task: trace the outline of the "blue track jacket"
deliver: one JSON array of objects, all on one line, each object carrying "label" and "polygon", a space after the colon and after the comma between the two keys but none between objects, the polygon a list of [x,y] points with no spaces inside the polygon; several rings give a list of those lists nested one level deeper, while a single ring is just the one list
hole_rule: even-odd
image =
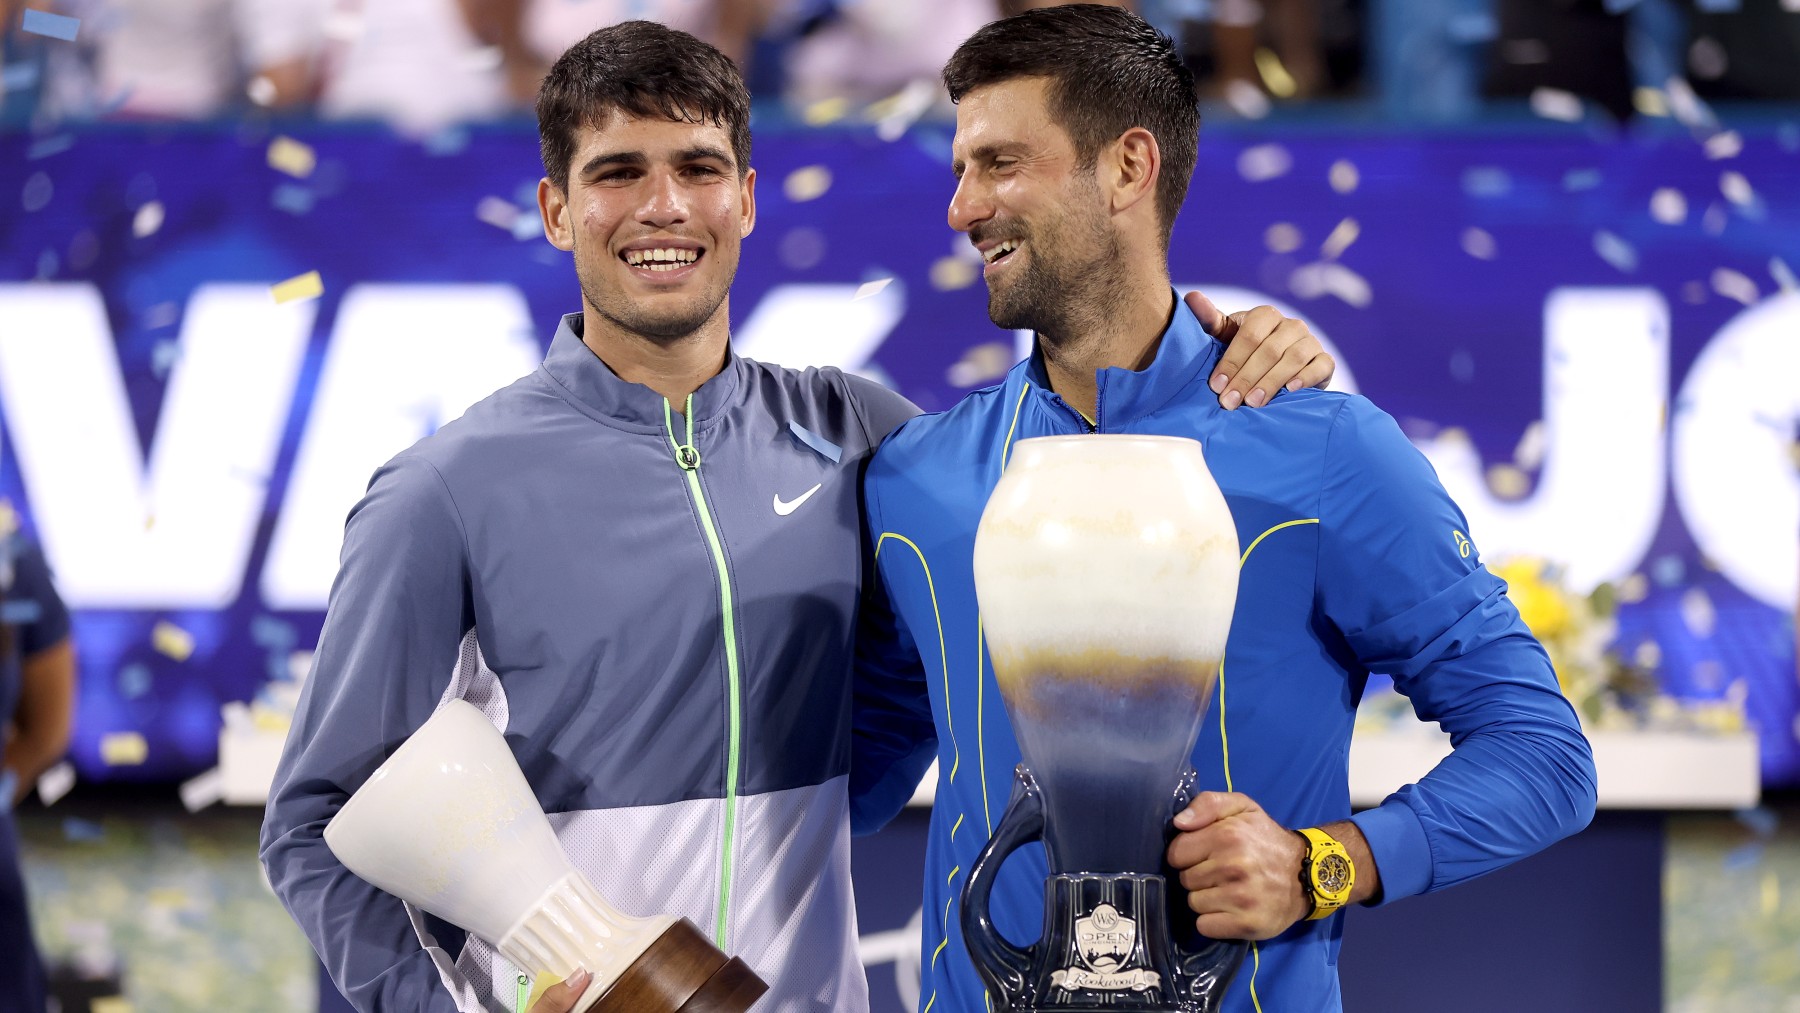
[{"label": "blue track jacket", "polygon": [[[1152,365],[1140,372],[1110,368],[1099,373],[1096,427],[1050,390],[1038,355],[946,412],[916,418],[887,439],[867,471],[864,495],[879,577],[893,608],[888,635],[910,651],[865,650],[858,689],[853,818],[864,832],[895,813],[935,752],[940,772],[925,871],[921,1008],[936,1013],[977,1013],[987,1008],[959,929],[959,896],[969,869],[1003,812],[1020,755],[981,641],[971,563],[976,524],[1016,440],[1099,431],[1197,438],[1233,515],[1243,556],[1237,605],[1214,700],[1192,758],[1203,789],[1245,792],[1285,827],[1315,826],[1349,817],[1347,757],[1356,705],[1371,671],[1390,675],[1423,720],[1441,723],[1456,751],[1429,775],[1354,818],[1371,846],[1387,900],[1433,891],[1493,871],[1586,826],[1596,802],[1591,750],[1544,654],[1507,598],[1505,584],[1481,565],[1463,516],[1393,420],[1362,397],[1310,390],[1280,395],[1265,410],[1225,412],[1206,382],[1223,349],[1178,300]],[[1342,917],[1301,923],[1258,947],[1227,993],[1227,1012],[1339,1010],[1336,968]],[[1002,933],[1021,944],[1040,936],[1046,867],[1041,846],[1031,845],[1007,862],[993,891],[993,915]]]}]

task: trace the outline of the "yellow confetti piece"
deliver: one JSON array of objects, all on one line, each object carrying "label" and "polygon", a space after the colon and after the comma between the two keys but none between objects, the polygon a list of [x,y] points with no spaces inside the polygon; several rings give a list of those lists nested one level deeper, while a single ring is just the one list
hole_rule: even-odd
[{"label": "yellow confetti piece", "polygon": [[840,97],[833,97],[817,101],[809,105],[803,110],[802,117],[805,123],[810,126],[824,126],[842,119],[850,112],[851,104],[847,99]]},{"label": "yellow confetti piece", "polygon": [[930,274],[931,283],[936,290],[949,291],[963,289],[973,284],[977,277],[976,265],[972,261],[956,256],[945,256],[934,262]]},{"label": "yellow confetti piece", "polygon": [[1328,260],[1334,260],[1356,241],[1360,234],[1360,226],[1356,219],[1347,217],[1342,220],[1325,239],[1321,246],[1321,255]]},{"label": "yellow confetti piece", "polygon": [[311,175],[316,166],[316,156],[313,148],[301,142],[285,136],[276,136],[267,148],[267,162],[270,167],[297,178],[305,178]]},{"label": "yellow confetti piece", "polygon": [[1291,98],[1297,93],[1297,83],[1282,63],[1277,54],[1272,50],[1265,47],[1258,47],[1254,53],[1254,61],[1260,77],[1270,93],[1279,98]]},{"label": "yellow confetti piece", "polygon": [[324,291],[321,276],[314,270],[279,283],[271,287],[271,293],[275,302],[279,304],[316,298],[320,297]]},{"label": "yellow confetti piece", "polygon": [[18,520],[17,515],[10,501],[6,499],[0,499],[0,537],[8,536],[18,529]]},{"label": "yellow confetti piece", "polygon": [[147,743],[141,734],[134,732],[118,732],[104,735],[100,743],[100,753],[103,762],[111,766],[134,766],[143,764],[147,757]]},{"label": "yellow confetti piece", "polygon": [[822,165],[813,165],[794,170],[784,180],[784,193],[791,200],[797,203],[811,201],[824,195],[832,184],[833,178],[829,169]]},{"label": "yellow confetti piece", "polygon": [[152,631],[152,646],[159,652],[177,661],[185,661],[192,655],[194,648],[193,636],[185,630],[167,621],[157,622]]}]

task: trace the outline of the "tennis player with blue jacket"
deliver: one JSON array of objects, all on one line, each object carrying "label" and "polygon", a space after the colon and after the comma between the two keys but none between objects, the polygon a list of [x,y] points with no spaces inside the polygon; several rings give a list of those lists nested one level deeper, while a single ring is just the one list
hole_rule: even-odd
[{"label": "tennis player with blue jacket", "polygon": [[[1237,605],[1212,707],[1192,759],[1205,792],[1174,820],[1179,833],[1168,850],[1202,934],[1256,942],[1222,1007],[1230,1012],[1339,1010],[1336,968],[1345,902],[1381,903],[1448,887],[1509,864],[1585,827],[1596,805],[1593,756],[1547,658],[1479,554],[1465,518],[1391,418],[1360,397],[1310,390],[1280,393],[1263,412],[1227,412],[1213,393],[1222,348],[1170,290],[1166,250],[1198,153],[1194,82],[1167,39],[1123,9],[1079,5],[1037,10],[986,26],[956,51],[943,76],[958,109],[950,222],[982,252],[994,323],[1037,331],[1036,352],[1004,379],[945,412],[908,421],[879,448],[864,479],[867,518],[904,663],[868,655],[858,686],[855,818],[864,830],[895,812],[931,758],[941,770],[926,857],[921,1008],[932,1013],[976,1013],[988,1007],[959,930],[959,896],[969,869],[1004,809],[1020,754],[984,651],[970,562],[978,520],[1016,442],[1031,437],[1102,432],[1196,438],[1231,509],[1243,554]],[[1353,817],[1347,791],[1347,757],[1356,705],[1372,672],[1390,676],[1421,717],[1449,731],[1455,751],[1418,782]],[[990,899],[996,926],[1012,940],[1035,940],[1041,928],[1045,858],[1035,845],[1004,865]]]}]

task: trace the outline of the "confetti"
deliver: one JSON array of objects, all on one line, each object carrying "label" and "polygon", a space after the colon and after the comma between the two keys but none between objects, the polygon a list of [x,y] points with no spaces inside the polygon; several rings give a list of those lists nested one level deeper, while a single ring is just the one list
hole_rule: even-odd
[{"label": "confetti", "polygon": [[37,779],[36,788],[40,801],[46,807],[54,804],[68,794],[76,784],[77,776],[75,768],[67,760],[58,763],[47,770]]},{"label": "confetti", "polygon": [[1754,304],[1760,297],[1759,289],[1750,278],[1738,271],[1722,267],[1714,270],[1710,279],[1713,290],[1721,296],[1735,300],[1746,306]]},{"label": "confetti", "polygon": [[1241,178],[1251,182],[1261,182],[1277,178],[1289,172],[1292,166],[1292,157],[1286,148],[1278,144],[1263,144],[1248,148],[1241,152],[1237,161],[1237,168]]},{"label": "confetti", "polygon": [[424,139],[423,146],[426,153],[435,157],[443,157],[458,154],[467,148],[471,136],[469,130],[459,125],[451,125],[435,131]]},{"label": "confetti", "polygon": [[1291,253],[1302,245],[1303,237],[1301,231],[1291,223],[1279,222],[1269,226],[1264,235],[1265,246],[1272,252],[1279,254]]},{"label": "confetti", "polygon": [[296,178],[306,178],[312,174],[318,162],[313,147],[286,136],[277,136],[269,144],[266,154],[267,163],[270,167]]},{"label": "confetti", "polygon": [[1324,259],[1335,260],[1356,241],[1360,234],[1360,227],[1356,219],[1347,217],[1341,221],[1321,244],[1321,254]]},{"label": "confetti", "polygon": [[953,386],[966,389],[985,385],[1005,375],[1014,363],[1014,350],[1011,342],[989,342],[971,347],[946,373],[946,381]]},{"label": "confetti", "polygon": [[479,201],[475,213],[478,220],[506,231],[510,232],[521,213],[520,209],[504,199],[493,196],[486,196]]},{"label": "confetti", "polygon": [[1271,110],[1272,106],[1268,98],[1261,89],[1254,84],[1247,81],[1233,79],[1226,84],[1224,91],[1225,102],[1237,114],[1247,119],[1258,120],[1267,116]]},{"label": "confetti", "polygon": [[1719,236],[1724,230],[1729,220],[1725,209],[1722,205],[1715,203],[1709,206],[1702,220],[1703,229],[1710,235]]},{"label": "confetti", "polygon": [[1333,190],[1341,194],[1347,194],[1355,191],[1359,187],[1360,177],[1357,167],[1351,162],[1347,160],[1338,160],[1331,165],[1328,174],[1329,183]]},{"label": "confetti", "polygon": [[189,632],[176,625],[165,620],[157,623],[151,631],[151,644],[156,651],[177,661],[186,661],[194,652],[194,640]]},{"label": "confetti", "polygon": [[147,742],[140,733],[134,731],[109,733],[102,737],[99,746],[101,760],[109,766],[135,766],[143,764],[147,758],[148,752]]},{"label": "confetti", "polygon": [[853,296],[853,301],[860,300],[872,297],[879,293],[889,286],[893,281],[893,277],[885,277],[866,282],[860,285]]},{"label": "confetti", "polygon": [[965,258],[952,255],[939,258],[933,263],[930,273],[930,279],[934,288],[940,291],[951,291],[970,287],[978,277],[976,264]]},{"label": "confetti", "polygon": [[1357,308],[1366,308],[1372,301],[1371,289],[1366,279],[1344,265],[1333,262],[1317,262],[1297,268],[1290,277],[1289,286],[1297,296],[1310,299],[1330,294]]},{"label": "confetti", "polygon": [[1786,292],[1800,291],[1800,280],[1797,280],[1793,270],[1778,256],[1772,258],[1769,265],[1770,274],[1775,280],[1779,289]]},{"label": "confetti", "polygon": [[784,192],[788,199],[797,203],[808,202],[823,196],[831,187],[833,179],[830,169],[823,165],[813,165],[793,170],[784,181]]},{"label": "confetti", "polygon": [[876,124],[876,134],[881,140],[890,142],[899,140],[937,102],[937,87],[935,82],[921,79],[912,81],[902,91],[870,106],[868,114]]},{"label": "confetti", "polygon": [[1662,651],[1659,643],[1653,640],[1647,640],[1640,644],[1633,653],[1633,662],[1640,667],[1653,671],[1660,669],[1662,660]]},{"label": "confetti", "polygon": [[1594,234],[1593,241],[1596,254],[1619,271],[1627,273],[1635,271],[1638,265],[1638,256],[1634,247],[1629,243],[1612,232],[1602,229]]},{"label": "confetti", "polygon": [[1701,36],[1694,39],[1688,49],[1688,64],[1694,76],[1703,80],[1716,80],[1724,76],[1729,68],[1729,59],[1726,50],[1719,40],[1706,36]]},{"label": "confetti", "polygon": [[826,239],[819,230],[811,227],[801,226],[790,230],[781,238],[778,251],[783,264],[794,270],[806,270],[816,266],[824,259],[827,249]]},{"label": "confetti", "polygon": [[1703,144],[1703,149],[1707,159],[1718,160],[1732,158],[1741,153],[1743,146],[1742,136],[1737,131],[1722,131],[1707,138]]},{"label": "confetti", "polygon": [[315,196],[311,190],[297,184],[283,183],[275,188],[272,194],[271,203],[275,208],[297,216],[309,213],[314,204]]},{"label": "confetti", "polygon": [[1701,587],[1690,587],[1682,596],[1679,608],[1684,624],[1694,636],[1703,639],[1712,636],[1716,625],[1717,614],[1711,599]]},{"label": "confetti", "polygon": [[1711,109],[1693,90],[1691,85],[1681,76],[1673,76],[1666,82],[1665,91],[1670,111],[1677,121],[1690,128],[1711,130],[1717,126],[1717,120]]},{"label": "confetti", "polygon": [[29,148],[27,154],[27,160],[37,160],[50,157],[68,150],[73,146],[75,138],[72,134],[63,134],[36,141]]},{"label": "confetti", "polygon": [[1482,197],[1495,197],[1503,195],[1511,189],[1511,177],[1503,168],[1488,166],[1477,166],[1466,169],[1462,176],[1462,186],[1465,193],[1471,196]]},{"label": "confetti", "polygon": [[21,194],[21,204],[26,212],[36,212],[48,205],[53,196],[54,190],[53,182],[48,174],[40,171],[28,178]]},{"label": "confetti", "polygon": [[278,89],[271,79],[263,75],[258,75],[249,82],[246,88],[247,97],[256,105],[262,107],[272,106],[278,97]]},{"label": "confetti", "polygon": [[1727,171],[1721,174],[1719,184],[1721,192],[1729,201],[1741,207],[1746,207],[1756,203],[1756,194],[1746,178],[1741,173],[1734,171]]},{"label": "confetti", "polygon": [[1648,596],[1649,580],[1641,573],[1634,572],[1622,580],[1618,586],[1617,593],[1619,602],[1630,604],[1641,602]]},{"label": "confetti", "polygon": [[1293,97],[1298,91],[1298,84],[1273,50],[1266,47],[1256,47],[1253,57],[1258,73],[1264,85],[1272,95],[1284,99]]},{"label": "confetti", "polygon": [[165,222],[165,209],[160,201],[150,201],[139,207],[133,218],[132,231],[136,238],[145,238],[156,233]]},{"label": "confetti", "polygon": [[1559,89],[1544,87],[1537,87],[1530,93],[1529,102],[1532,111],[1540,117],[1566,122],[1577,122],[1583,118],[1584,110],[1582,100],[1573,93]]},{"label": "confetti", "polygon": [[148,329],[158,329],[172,325],[180,319],[181,305],[170,300],[153,305],[144,311],[143,326]]},{"label": "confetti", "polygon": [[828,125],[844,118],[851,108],[848,100],[842,97],[831,97],[811,103],[802,112],[802,119],[806,125],[815,127]]},{"label": "confetti", "polygon": [[1650,214],[1655,221],[1667,225],[1678,225],[1685,221],[1687,216],[1687,203],[1683,194],[1674,188],[1664,187],[1655,191],[1650,202]]},{"label": "confetti", "polygon": [[1681,557],[1674,555],[1663,555],[1653,561],[1650,568],[1650,578],[1659,587],[1671,587],[1683,582],[1687,567]]},{"label": "confetti", "polygon": [[179,340],[163,340],[157,342],[152,349],[151,363],[153,372],[159,379],[165,377],[182,356],[182,350]]},{"label": "confetti", "polygon": [[271,294],[277,304],[313,299],[322,296],[324,290],[319,272],[314,270],[271,286]]},{"label": "confetti", "polygon": [[54,14],[36,9],[26,8],[20,27],[24,32],[71,42],[76,40],[81,21],[77,18]]},{"label": "confetti", "polygon": [[215,767],[182,783],[179,788],[179,797],[185,809],[190,813],[197,812],[222,800],[224,796],[224,780],[223,773],[219,768]]},{"label": "confetti", "polygon": [[1520,500],[1528,493],[1531,484],[1529,478],[1523,470],[1510,464],[1494,464],[1486,470],[1486,482],[1491,491],[1498,497],[1505,500]]},{"label": "confetti", "polygon": [[125,699],[135,699],[144,695],[150,690],[152,683],[152,675],[148,666],[140,663],[134,663],[122,667],[117,676],[118,690]]},{"label": "confetti", "polygon": [[1564,175],[1562,185],[1566,191],[1575,192],[1593,189],[1599,186],[1604,180],[1598,169],[1590,168],[1570,169]]},{"label": "confetti", "polygon": [[1535,420],[1525,428],[1513,452],[1514,463],[1525,470],[1534,471],[1540,468],[1544,460],[1548,446],[1547,427],[1543,420]]},{"label": "confetti", "polygon": [[1634,89],[1632,93],[1632,103],[1637,112],[1646,116],[1660,118],[1669,116],[1670,112],[1668,102],[1664,93],[1659,89],[1651,87],[1641,86]]},{"label": "confetti", "polygon": [[1494,237],[1485,230],[1477,227],[1469,227],[1464,230],[1461,237],[1461,246],[1465,253],[1478,259],[1491,260],[1496,256],[1497,251]]}]

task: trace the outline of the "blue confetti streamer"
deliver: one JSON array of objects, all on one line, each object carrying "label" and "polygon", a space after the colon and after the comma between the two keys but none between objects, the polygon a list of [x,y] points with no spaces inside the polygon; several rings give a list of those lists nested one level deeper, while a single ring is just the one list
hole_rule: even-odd
[{"label": "blue confetti streamer", "polygon": [[81,23],[80,19],[51,13],[34,9],[26,9],[21,26],[25,32],[71,42],[75,41]]}]

